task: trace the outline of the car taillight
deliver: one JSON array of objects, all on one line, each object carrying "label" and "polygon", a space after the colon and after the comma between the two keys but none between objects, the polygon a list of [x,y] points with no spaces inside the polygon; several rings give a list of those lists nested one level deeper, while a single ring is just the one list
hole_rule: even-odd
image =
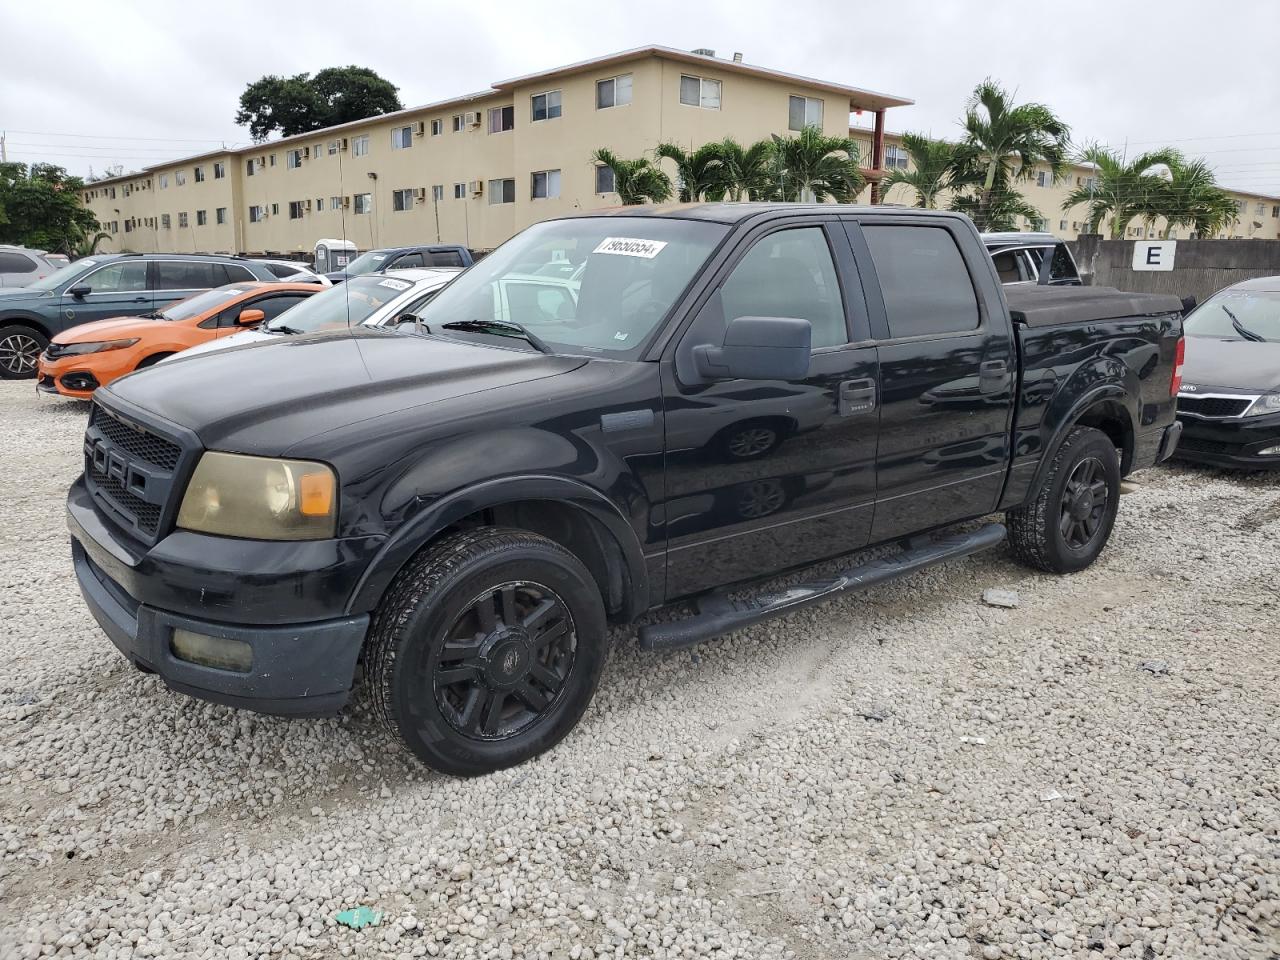
[{"label": "car taillight", "polygon": [[1185,337],[1179,337],[1176,347],[1175,360],[1171,382],[1170,395],[1174,397],[1178,395],[1182,383],[1185,352]]}]

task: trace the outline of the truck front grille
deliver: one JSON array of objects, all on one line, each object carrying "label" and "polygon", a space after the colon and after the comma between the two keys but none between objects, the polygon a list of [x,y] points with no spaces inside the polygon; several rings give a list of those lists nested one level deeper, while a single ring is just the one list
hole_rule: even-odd
[{"label": "truck front grille", "polygon": [[104,437],[130,455],[162,469],[174,470],[181,455],[181,446],[148,432],[141,432],[117,419],[95,403],[91,412],[90,425],[100,431]]}]

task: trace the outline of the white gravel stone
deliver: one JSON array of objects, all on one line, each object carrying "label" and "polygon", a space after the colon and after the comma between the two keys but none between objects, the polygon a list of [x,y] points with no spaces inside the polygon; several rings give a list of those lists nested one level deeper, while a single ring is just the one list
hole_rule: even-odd
[{"label": "white gravel stone", "polygon": [[[30,383],[0,383],[0,579],[4,601],[0,634],[0,958],[457,958],[794,960],[833,957],[963,958],[1178,957],[1268,960],[1280,945],[1280,638],[1275,562],[1280,546],[1280,478],[1179,467],[1149,472],[1124,500],[1111,546],[1094,568],[1064,579],[1030,573],[997,552],[954,563],[675,655],[640,655],[629,631],[620,631],[597,698],[576,732],[536,762],[474,780],[450,780],[421,769],[383,734],[362,695],[338,719],[281,721],[187,699],[127,666],[84,609],[70,569],[62,497],[78,471],[86,406],[37,397]],[[335,913],[361,904],[384,913],[381,925],[354,932],[335,923]],[[1018,592],[1019,606],[995,610],[973,599],[989,587]],[[1167,674],[1136,668],[1159,659]]]}]

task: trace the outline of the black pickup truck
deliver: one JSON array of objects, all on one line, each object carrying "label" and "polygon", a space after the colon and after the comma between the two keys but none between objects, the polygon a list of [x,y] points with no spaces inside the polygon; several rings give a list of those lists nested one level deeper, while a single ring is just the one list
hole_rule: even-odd
[{"label": "black pickup truck", "polygon": [[[878,207],[710,204],[543,221],[519,234],[396,325],[290,337],[164,364],[97,392],[84,441],[85,468],[67,502],[75,568],[88,607],[124,655],[180,692],[269,713],[325,714],[345,705],[361,667],[377,710],[409,749],[438,770],[472,775],[516,763],[554,745],[584,714],[605,663],[607,624],[627,624],[662,606],[673,610],[639,627],[640,646],[659,651],[691,644],[823,599],[1001,544],[1031,566],[1064,574],[1090,565],[1110,537],[1122,476],[1167,458],[1179,438],[1174,412],[1182,345],[1179,300],[1081,288],[1004,290],[972,224],[960,215]],[[879,559],[778,590],[751,582],[882,544]],[[967,523],[1002,512],[1006,522]]]}]

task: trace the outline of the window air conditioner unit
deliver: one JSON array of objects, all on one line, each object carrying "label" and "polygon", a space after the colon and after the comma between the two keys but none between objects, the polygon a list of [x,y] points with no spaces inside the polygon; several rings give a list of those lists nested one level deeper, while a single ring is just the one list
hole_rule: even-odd
[{"label": "window air conditioner unit", "polygon": [[482,121],[482,114],[478,111],[471,111],[464,114],[465,123],[472,126],[479,126]]},{"label": "window air conditioner unit", "polygon": [[483,194],[483,181],[479,180],[473,180],[468,183],[468,192],[473,196],[479,196]]},{"label": "window air conditioner unit", "polygon": [[414,134],[417,136],[423,136],[425,133],[426,125],[424,121],[418,121],[414,127]]},{"label": "window air conditioner unit", "polygon": [[414,189],[413,194],[414,198],[419,201],[424,201],[426,197],[426,189],[421,187]]},{"label": "window air conditioner unit", "polygon": [[304,209],[309,213],[312,209],[313,201],[310,199],[305,200],[305,205]]},{"label": "window air conditioner unit", "polygon": [[310,159],[310,146],[302,148],[301,157],[304,159]]},{"label": "window air conditioner unit", "polygon": [[351,199],[349,195],[342,197],[342,208],[349,208],[351,203]]}]

